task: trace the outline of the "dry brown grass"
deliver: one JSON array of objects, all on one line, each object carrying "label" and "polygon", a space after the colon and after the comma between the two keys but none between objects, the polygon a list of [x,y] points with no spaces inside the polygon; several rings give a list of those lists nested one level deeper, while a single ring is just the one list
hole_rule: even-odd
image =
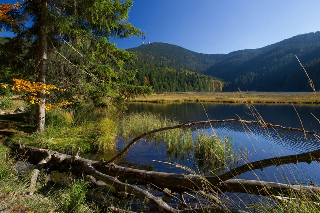
[{"label": "dry brown grass", "polygon": [[223,93],[224,92],[220,93],[172,93],[154,94],[147,96],[140,96],[130,101],[135,102],[151,102],[156,103],[179,102],[206,102],[229,103],[259,103],[264,104],[268,103],[281,104],[320,104],[320,98],[318,94],[312,93],[258,93],[260,94],[247,92]]}]

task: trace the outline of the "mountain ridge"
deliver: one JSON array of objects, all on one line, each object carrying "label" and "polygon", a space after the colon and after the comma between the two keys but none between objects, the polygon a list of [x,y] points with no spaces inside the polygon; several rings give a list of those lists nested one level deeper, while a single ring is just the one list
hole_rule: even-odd
[{"label": "mountain ridge", "polygon": [[[270,91],[310,91],[309,81],[297,82],[294,78],[293,74],[297,75],[302,68],[295,57],[296,54],[310,72],[310,77],[315,78],[314,83],[320,85],[318,67],[320,60],[320,31],[293,36],[293,37],[256,49],[249,49],[233,51],[227,54],[207,54],[199,53],[174,45],[158,42],[139,46],[128,50],[137,54],[140,64],[143,63],[155,64],[169,67],[178,68],[200,73],[221,79],[225,82],[224,87],[224,91],[233,91],[239,88],[243,90]],[[296,87],[293,87],[293,82],[295,82]]]}]

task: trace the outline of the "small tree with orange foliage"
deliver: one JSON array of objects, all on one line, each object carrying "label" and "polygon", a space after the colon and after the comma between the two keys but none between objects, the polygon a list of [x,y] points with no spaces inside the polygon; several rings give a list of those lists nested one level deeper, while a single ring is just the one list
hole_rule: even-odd
[{"label": "small tree with orange foliage", "polygon": [[[65,101],[58,103],[55,104],[45,103],[41,101],[41,98],[38,98],[37,93],[39,92],[43,92],[48,95],[50,94],[50,90],[66,91],[64,90],[66,89],[61,89],[53,85],[44,84],[39,82],[32,82],[21,79],[13,79],[14,83],[14,84],[11,89],[12,91],[21,92],[27,92],[27,94],[23,96],[22,97],[32,104],[44,105],[45,109],[47,110],[54,109],[58,109],[60,110],[62,106],[66,106],[67,105],[72,104],[72,102]],[[6,84],[1,84],[1,87],[6,88],[9,86]]]}]

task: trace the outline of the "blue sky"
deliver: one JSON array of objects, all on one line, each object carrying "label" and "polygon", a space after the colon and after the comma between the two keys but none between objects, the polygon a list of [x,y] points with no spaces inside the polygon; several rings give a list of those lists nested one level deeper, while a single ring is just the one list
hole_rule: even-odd
[{"label": "blue sky", "polygon": [[[196,52],[205,53],[228,53],[235,50],[258,48],[301,34],[318,31],[320,30],[320,0],[133,0],[134,4],[129,14],[129,22],[142,30],[146,33],[146,42],[163,42],[177,45]],[[120,48],[127,48],[141,45],[143,39],[139,38],[133,38],[116,42]]]},{"label": "blue sky", "polygon": [[[129,14],[129,22],[146,33],[146,38],[145,42],[163,42],[177,45],[196,52],[205,53],[228,53],[235,50],[258,48],[301,34],[318,31],[320,30],[320,0],[133,0],[134,4]],[[131,39],[115,40],[119,48],[128,48],[138,46],[142,44],[142,38],[129,38]],[[13,0],[7,1],[0,1],[0,3],[9,2],[16,2]],[[7,34],[1,33],[0,37]]]}]

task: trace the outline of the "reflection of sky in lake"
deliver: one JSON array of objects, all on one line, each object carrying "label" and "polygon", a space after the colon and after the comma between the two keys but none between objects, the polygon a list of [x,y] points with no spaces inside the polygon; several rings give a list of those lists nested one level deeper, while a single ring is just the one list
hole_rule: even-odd
[{"label": "reflection of sky in lake", "polygon": [[[182,122],[191,121],[198,121],[210,119],[232,119],[240,117],[246,120],[256,120],[258,114],[267,122],[284,126],[289,127],[301,128],[301,123],[294,109],[291,105],[257,105],[253,115],[249,108],[244,105],[237,105],[217,104],[207,103],[203,105],[193,103],[171,104],[164,105],[158,104],[142,104],[134,103],[129,106],[129,111],[134,112],[151,111]],[[222,136],[231,136],[233,145],[236,150],[247,149],[249,154],[245,161],[249,162],[272,157],[299,153],[319,149],[320,145],[319,141],[309,136],[306,139],[303,133],[279,130],[281,129],[265,129],[255,125],[243,125],[239,123],[224,123],[213,125],[215,132]],[[307,184],[312,182],[319,183],[318,176],[320,176],[320,168],[318,162],[314,162],[310,164],[304,163],[284,165],[279,167],[270,167],[266,168],[262,171],[256,170],[242,174],[239,178],[248,179],[255,179],[285,183],[289,182]],[[191,155],[182,160],[180,159],[168,158],[166,151],[165,144],[159,144],[155,147],[154,142],[149,142],[141,141],[132,147],[126,155],[126,161],[135,163],[141,166],[151,165],[155,171],[172,172],[185,172],[181,169],[164,163],[154,162],[151,160],[175,162],[191,168],[198,172],[198,170]],[[320,132],[320,126],[318,122],[311,114],[312,113],[318,118],[320,118],[320,107],[312,106],[296,106],[297,111],[301,119],[306,130]],[[123,147],[123,143],[119,142],[118,148]],[[212,132],[209,127],[205,131]],[[206,109],[207,115],[202,107]],[[243,160],[240,164],[244,164]]]}]

